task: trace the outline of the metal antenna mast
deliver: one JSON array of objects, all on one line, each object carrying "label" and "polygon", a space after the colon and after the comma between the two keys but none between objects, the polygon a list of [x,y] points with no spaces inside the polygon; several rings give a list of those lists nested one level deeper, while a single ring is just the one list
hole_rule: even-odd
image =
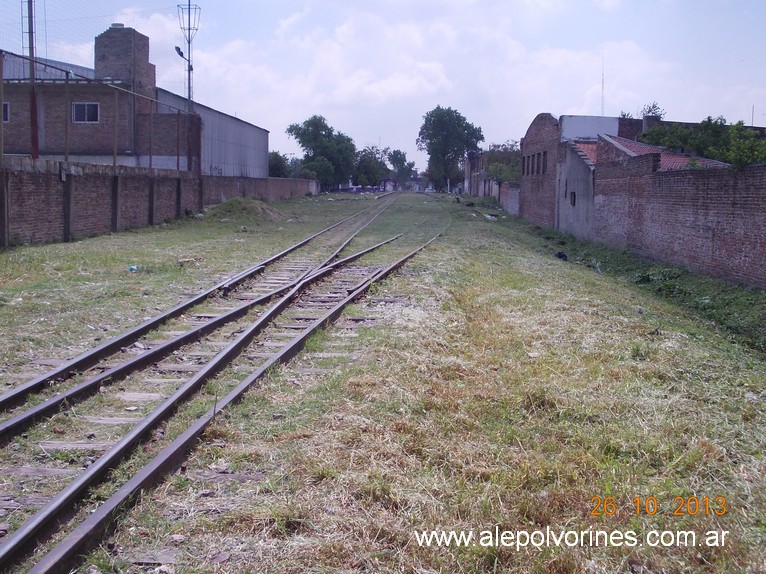
[{"label": "metal antenna mast", "polygon": [[37,113],[36,80],[35,27],[35,9],[34,0],[26,0],[27,8],[27,21],[29,64],[30,96],[30,124],[31,144],[32,158],[36,160],[39,156],[38,120]]},{"label": "metal antenna mast", "polygon": [[199,27],[199,22],[201,9],[198,5],[187,2],[186,6],[182,4],[177,5],[180,25],[187,43],[187,55],[185,56],[183,52],[179,47],[175,47],[177,54],[187,62],[187,92],[189,112],[192,112],[193,89],[192,91],[192,73],[193,69],[192,60],[192,41]]}]

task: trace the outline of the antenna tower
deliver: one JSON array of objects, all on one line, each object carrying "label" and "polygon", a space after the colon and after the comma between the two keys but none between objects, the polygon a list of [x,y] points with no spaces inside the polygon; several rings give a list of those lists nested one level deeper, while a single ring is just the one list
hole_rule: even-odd
[{"label": "antenna tower", "polygon": [[179,23],[184,35],[187,45],[187,53],[186,57],[178,48],[176,49],[180,56],[187,61],[187,88],[189,111],[191,111],[193,97],[192,82],[192,73],[193,69],[192,60],[192,41],[198,30],[201,9],[198,5],[187,2],[187,4],[178,4]]},{"label": "antenna tower", "polygon": [[602,52],[602,67],[601,90],[601,116],[604,116],[604,93],[605,89],[604,72],[604,59],[603,50]]}]

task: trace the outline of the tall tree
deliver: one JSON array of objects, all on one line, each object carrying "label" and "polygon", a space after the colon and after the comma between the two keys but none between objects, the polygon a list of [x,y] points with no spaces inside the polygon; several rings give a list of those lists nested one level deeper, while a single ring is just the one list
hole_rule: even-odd
[{"label": "tall tree", "polygon": [[449,107],[445,108],[438,106],[425,115],[416,143],[419,150],[427,152],[429,156],[427,172],[431,181],[441,190],[445,187],[448,179],[459,180],[461,176],[460,163],[467,152],[478,151],[478,143],[484,140],[481,128],[473,125],[457,111]]},{"label": "tall tree", "polygon": [[380,181],[388,176],[389,170],[385,160],[388,150],[386,149],[382,150],[375,146],[368,146],[357,153],[357,160],[354,179],[358,185],[367,186],[379,185]]},{"label": "tall tree", "polygon": [[289,178],[291,174],[290,166],[287,157],[277,151],[271,151],[268,156],[269,162],[269,177],[280,178]]},{"label": "tall tree", "polygon": [[307,169],[314,171],[316,161],[322,158],[332,166],[332,174],[323,164],[319,166],[319,170],[326,179],[320,178],[320,182],[325,189],[339,184],[348,182],[353,173],[356,157],[356,148],[352,139],[348,136],[333,129],[322,116],[314,115],[301,124],[290,124],[285,132],[295,139],[304,151],[304,165],[308,164]]},{"label": "tall tree", "polygon": [[308,161],[304,161],[301,166],[301,172],[303,177],[307,176],[318,180],[323,189],[327,189],[333,185],[335,181],[335,171],[331,162],[323,156],[318,156],[313,159]]},{"label": "tall tree", "polygon": [[401,188],[406,185],[411,178],[415,165],[415,161],[409,162],[407,160],[406,153],[400,150],[393,150],[388,155],[388,160],[391,165],[397,185]]}]

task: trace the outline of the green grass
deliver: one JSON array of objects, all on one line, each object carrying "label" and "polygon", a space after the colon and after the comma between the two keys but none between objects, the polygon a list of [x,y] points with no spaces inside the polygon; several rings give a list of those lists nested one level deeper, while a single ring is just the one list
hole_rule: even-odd
[{"label": "green grass", "polygon": [[[481,216],[487,205],[464,206],[440,197],[401,196],[391,208],[397,220],[374,223],[356,246],[371,244],[405,226],[410,229],[395,250],[402,253],[441,230],[441,238],[355,306],[348,314],[379,317],[375,325],[357,328],[358,337],[317,336],[310,341],[311,353],[353,352],[353,358],[302,359],[274,371],[238,405],[216,419],[190,457],[185,474],[170,477],[127,515],[113,538],[125,554],[94,553],[90,562],[130,570],[125,557],[176,544],[168,537],[182,534],[175,571],[244,572],[368,571],[385,572],[763,572],[766,559],[766,463],[763,458],[766,388],[766,363],[755,317],[763,305],[763,292],[728,285],[582,243],[510,218],[491,221]],[[295,230],[282,221],[246,223],[240,206],[226,213],[227,222],[191,221],[146,234],[161,237],[166,249],[188,252],[198,225],[215,248],[203,251],[205,260],[187,270],[185,289],[243,256],[242,237],[258,236],[259,241],[247,242],[250,262],[285,241],[351,211],[358,201],[331,201],[321,198],[272,205],[295,221]],[[412,532],[427,529],[483,530],[496,527],[502,530],[634,530],[640,537],[650,530],[730,531],[725,547],[506,548],[502,547],[430,548],[417,546]],[[676,497],[726,497],[727,514],[665,515]],[[55,308],[82,294],[74,264],[62,277],[50,304]],[[105,283],[117,292],[122,279],[139,280],[147,305],[161,306],[166,294],[144,277],[124,276]],[[213,482],[194,478],[214,467],[250,474],[253,480]],[[135,301],[128,293],[96,304],[90,313],[129,309]],[[655,496],[664,511],[660,515],[635,514],[632,500]],[[595,497],[614,497],[614,513],[594,517]],[[336,366],[334,373],[303,375],[300,366]],[[44,282],[50,272],[30,266],[28,279]],[[33,323],[38,316],[30,310],[20,322]],[[568,252],[568,263],[554,257],[557,250]],[[18,271],[11,281],[27,282]],[[237,231],[242,224],[258,233]]]}]

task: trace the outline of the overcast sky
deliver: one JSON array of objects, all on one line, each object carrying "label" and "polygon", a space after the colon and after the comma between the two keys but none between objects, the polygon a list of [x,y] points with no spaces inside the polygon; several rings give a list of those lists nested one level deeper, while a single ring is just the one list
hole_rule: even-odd
[{"label": "overcast sky", "polygon": [[[709,115],[766,126],[766,2],[759,0],[295,0],[200,0],[199,30],[193,40],[194,100],[269,130],[271,150],[302,155],[298,145],[285,134],[286,127],[319,113],[332,127],[352,137],[358,148],[372,145],[402,150],[424,170],[427,158],[414,143],[425,114],[438,105],[454,108],[485,133],[485,145],[520,139],[537,113],[601,115],[617,116],[622,110],[636,116],[643,105],[657,101],[671,121],[699,121]],[[93,38],[117,21],[150,36],[151,56],[160,86],[185,96],[184,63],[175,53],[175,44],[186,49],[179,23],[177,4],[154,0],[36,0],[37,55],[93,67]],[[0,0],[0,48],[23,53],[22,0]]]}]

